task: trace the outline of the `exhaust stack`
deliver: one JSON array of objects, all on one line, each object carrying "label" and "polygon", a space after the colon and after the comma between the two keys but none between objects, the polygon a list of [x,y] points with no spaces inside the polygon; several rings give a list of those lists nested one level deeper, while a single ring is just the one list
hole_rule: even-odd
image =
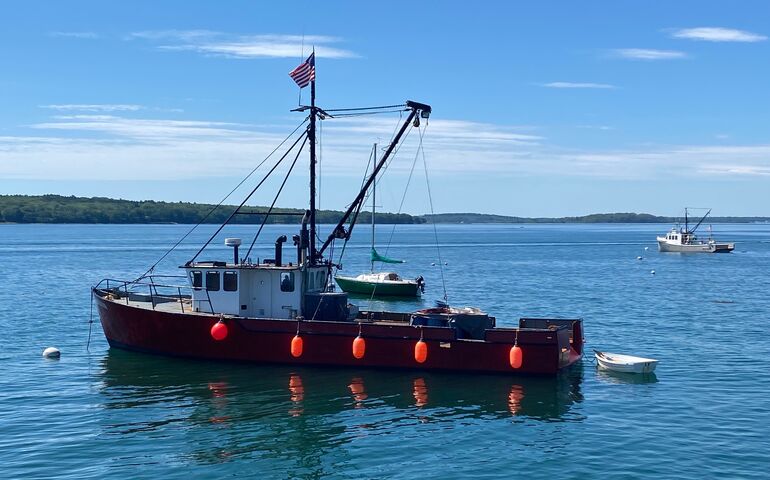
[{"label": "exhaust stack", "polygon": [[275,266],[279,267],[282,266],[282,244],[287,241],[286,235],[282,235],[276,239],[275,246]]}]

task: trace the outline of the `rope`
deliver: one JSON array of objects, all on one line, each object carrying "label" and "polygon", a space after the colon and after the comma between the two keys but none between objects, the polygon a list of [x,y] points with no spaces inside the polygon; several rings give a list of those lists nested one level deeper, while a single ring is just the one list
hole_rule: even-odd
[{"label": "rope", "polygon": [[426,183],[429,199],[431,214],[431,222],[433,226],[434,234],[438,257],[442,283],[442,287],[444,295],[443,299],[445,303],[448,303],[448,296],[447,296],[445,279],[443,265],[435,220],[433,203],[428,172],[427,163],[425,156],[423,145],[423,141],[424,131],[427,126],[423,129],[419,129],[420,137],[419,149],[422,153]]},{"label": "rope", "polygon": [[298,150],[296,155],[283,180],[283,181],[276,194],[271,205],[266,213],[260,226],[245,256],[247,258],[248,258],[253,248],[255,243],[268,219],[287,181],[307,141],[308,137],[306,134],[302,144]]},{"label": "rope", "polygon": [[247,180],[279,149],[309,120],[306,117],[285,139],[280,142],[278,146],[269,154],[244,178],[217,204],[195,225],[177,242],[156,261],[146,272],[136,279],[136,281],[140,280],[153,271],[156,266],[177,247],[197,228],[218,208]]},{"label": "rope", "polygon": [[93,290],[94,289],[90,290],[90,297],[91,301],[90,304],[90,308],[89,325],[88,336],[86,350],[89,351],[91,336],[92,327],[93,321]]}]

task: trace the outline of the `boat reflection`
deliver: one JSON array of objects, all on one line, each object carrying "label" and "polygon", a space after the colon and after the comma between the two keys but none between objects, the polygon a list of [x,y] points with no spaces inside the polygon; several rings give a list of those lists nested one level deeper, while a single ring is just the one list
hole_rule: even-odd
[{"label": "boat reflection", "polygon": [[[556,377],[520,377],[444,374],[421,372],[261,366],[184,360],[144,355],[112,349],[100,361],[101,370],[97,374],[103,434],[138,444],[157,435],[178,437],[178,461],[206,464],[224,462],[243,456],[265,455],[291,462],[302,459],[302,468],[322,468],[324,451],[337,448],[364,436],[401,432],[400,428],[418,423],[446,423],[447,428],[456,428],[457,423],[471,418],[528,421],[580,421],[585,417],[570,410],[582,400],[581,385],[584,373],[579,365]],[[190,443],[188,435],[197,440]]]},{"label": "boat reflection", "polygon": [[253,418],[261,414],[274,415],[287,413],[291,416],[336,414],[351,409],[379,408],[385,406],[401,409],[420,408],[423,414],[438,408],[444,409],[442,417],[453,411],[467,415],[508,417],[512,415],[545,420],[558,420],[568,415],[573,404],[582,401],[581,384],[584,373],[580,364],[556,377],[526,377],[419,372],[264,366],[201,362],[140,355],[113,349],[106,354],[101,363],[102,392],[109,400],[105,406],[109,408],[127,408],[147,405],[159,401],[193,403],[198,411],[209,411],[208,417],[220,423]]},{"label": "boat reflection", "polygon": [[615,384],[646,384],[657,383],[658,381],[655,373],[640,374],[634,373],[617,372],[600,368],[597,368],[596,371],[598,379],[606,383]]}]

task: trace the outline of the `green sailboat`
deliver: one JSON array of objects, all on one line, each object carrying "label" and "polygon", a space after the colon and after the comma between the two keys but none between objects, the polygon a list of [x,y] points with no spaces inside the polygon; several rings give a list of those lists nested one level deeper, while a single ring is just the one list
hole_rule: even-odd
[{"label": "green sailboat", "polygon": [[[371,223],[372,231],[371,235],[372,241],[370,256],[371,269],[370,273],[361,274],[355,277],[335,276],[335,280],[342,290],[349,293],[362,294],[378,297],[385,296],[415,297],[424,292],[425,283],[422,275],[413,280],[401,278],[396,272],[375,272],[375,262],[394,264],[404,263],[404,261],[390,258],[379,254],[375,248],[376,179],[372,187],[372,212]],[[373,149],[376,155],[376,143]]]}]

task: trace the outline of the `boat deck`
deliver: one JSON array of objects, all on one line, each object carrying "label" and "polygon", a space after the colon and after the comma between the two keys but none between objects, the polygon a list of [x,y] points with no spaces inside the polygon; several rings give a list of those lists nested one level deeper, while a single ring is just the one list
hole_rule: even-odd
[{"label": "boat deck", "polygon": [[[193,311],[191,298],[187,295],[173,297],[158,295],[141,294],[130,291],[128,295],[122,292],[116,294],[114,291],[96,290],[99,295],[108,300],[131,307],[173,314],[197,315],[205,317],[220,316],[220,314],[208,312]],[[570,323],[578,320],[535,318],[520,318],[518,327],[501,327],[495,326],[487,331],[494,336],[504,335],[519,331],[542,331],[571,330]],[[352,322],[384,326],[409,326],[413,314],[409,312],[369,311],[362,310]],[[252,319],[251,317],[247,317],[224,314],[226,318]],[[287,319],[273,318],[263,320],[295,320]],[[491,317],[494,326],[495,317]]]}]

